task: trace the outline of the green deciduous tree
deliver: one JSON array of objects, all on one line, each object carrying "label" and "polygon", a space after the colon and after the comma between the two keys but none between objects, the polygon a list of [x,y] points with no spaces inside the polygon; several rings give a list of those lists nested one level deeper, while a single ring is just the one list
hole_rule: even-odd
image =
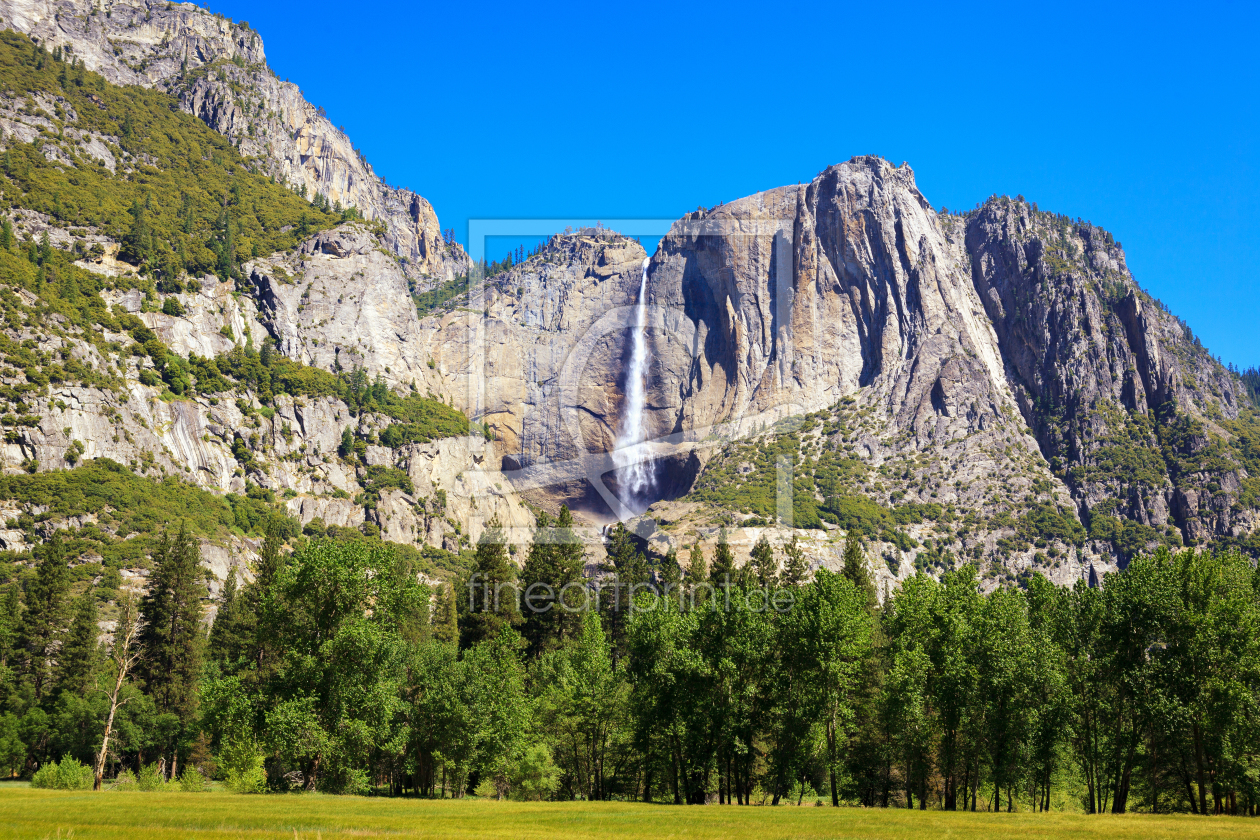
[{"label": "green deciduous tree", "polygon": [[863,663],[870,654],[872,623],[865,596],[846,578],[821,569],[811,584],[803,589],[796,607],[783,618],[780,644],[788,660],[787,667],[799,675],[803,683],[803,696],[813,717],[822,725],[826,752],[825,760],[833,805],[838,805],[840,793],[839,780],[847,734],[853,725],[856,693]]}]

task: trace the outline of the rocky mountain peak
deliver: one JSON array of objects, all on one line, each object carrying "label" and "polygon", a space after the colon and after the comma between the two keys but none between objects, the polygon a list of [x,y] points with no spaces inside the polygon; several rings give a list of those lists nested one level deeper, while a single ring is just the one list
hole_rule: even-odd
[{"label": "rocky mountain peak", "polygon": [[262,171],[290,187],[338,208],[354,207],[365,220],[382,222],[386,246],[409,262],[424,286],[445,281],[467,272],[470,264],[460,245],[446,242],[431,203],[410,190],[386,185],[342,130],[334,126],[321,109],[306,101],[297,85],[277,78],[267,66],[261,37],[252,28],[186,3],[79,0],[0,0],[0,23],[31,36],[48,49],[59,47],[113,83],[159,88],[178,97],[182,108],[231,139],[245,157],[253,158]]}]

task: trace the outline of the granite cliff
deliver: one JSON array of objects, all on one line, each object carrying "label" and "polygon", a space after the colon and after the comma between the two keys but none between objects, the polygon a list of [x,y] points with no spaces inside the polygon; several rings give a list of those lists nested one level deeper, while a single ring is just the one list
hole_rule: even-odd
[{"label": "granite cliff", "polygon": [[[1188,329],[1132,280],[1118,242],[1092,224],[1041,211],[1021,199],[995,197],[967,214],[937,213],[917,188],[910,167],[866,156],[829,168],[807,185],[772,190],[680,219],[651,257],[647,286],[651,364],[645,422],[660,451],[658,498],[686,498],[652,508],[676,532],[656,531],[661,552],[685,542],[692,527],[712,535],[718,524],[761,523],[767,517],[727,491],[764,471],[748,453],[795,434],[795,467],[813,476],[800,491],[812,496],[822,529],[860,524],[877,538],[892,577],[961,554],[990,565],[996,577],[1036,567],[1065,582],[1123,564],[1132,553],[1159,542],[1254,541],[1253,412],[1235,377],[1203,350]],[[624,401],[629,308],[637,301],[639,244],[600,230],[557,237],[537,256],[489,280],[469,311],[432,322],[434,357],[453,370],[445,349],[469,360],[469,348],[447,335],[481,335],[486,374],[465,406],[498,430],[508,474],[535,500],[599,505],[617,485],[611,458],[575,467],[570,460],[611,450]],[[885,528],[847,510],[853,498],[871,501],[899,527]],[[591,478],[601,476],[606,489],[590,493]]]}]

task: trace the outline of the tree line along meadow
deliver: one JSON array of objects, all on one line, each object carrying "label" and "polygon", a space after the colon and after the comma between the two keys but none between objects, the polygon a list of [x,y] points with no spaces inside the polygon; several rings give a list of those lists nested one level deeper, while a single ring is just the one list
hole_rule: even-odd
[{"label": "tree line along meadow", "polygon": [[763,538],[741,568],[724,538],[709,558],[697,543],[686,558],[648,558],[623,525],[611,531],[596,577],[583,574],[590,550],[577,541],[567,509],[555,520],[539,513],[535,540],[518,570],[496,522],[488,526],[460,580],[428,586],[413,555],[380,542],[290,536],[272,526],[251,581],[228,577],[207,631],[207,588],[195,538],[172,526],[154,540],[147,591],[118,588],[113,633],[99,640],[93,590],[71,599],[66,554],[55,537],[40,547],[36,574],[0,597],[0,768],[40,786],[204,790],[213,778],[237,792],[309,790],[423,796],[741,804],[821,804],[956,810],[1139,812],[1255,815],[1260,798],[1260,576],[1237,552],[1155,551],[1092,587],[1058,588],[1043,577],[983,594],[972,565],[912,577],[879,601],[860,537],[847,539],[842,571],[811,570],[793,540],[777,551]]}]

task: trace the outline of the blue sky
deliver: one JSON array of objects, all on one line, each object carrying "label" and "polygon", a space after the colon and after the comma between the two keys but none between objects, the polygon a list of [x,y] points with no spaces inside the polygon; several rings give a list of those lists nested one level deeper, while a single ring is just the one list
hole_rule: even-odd
[{"label": "blue sky", "polygon": [[308,100],[327,109],[389,183],[411,187],[433,202],[443,225],[465,240],[469,218],[668,218],[775,186],[809,180],[828,165],[868,152],[912,164],[921,190],[936,207],[969,208],[994,193],[1021,194],[1046,209],[1092,220],[1122,241],[1137,281],[1186,319],[1212,352],[1242,367],[1260,363],[1260,181],[1256,159],[1260,129],[1260,50],[1254,44],[1260,13],[1244,5],[1072,4],[889,4],[637,4],[360,3],[211,0],[210,9],[250,23],[262,34],[272,69],[300,85]]}]

